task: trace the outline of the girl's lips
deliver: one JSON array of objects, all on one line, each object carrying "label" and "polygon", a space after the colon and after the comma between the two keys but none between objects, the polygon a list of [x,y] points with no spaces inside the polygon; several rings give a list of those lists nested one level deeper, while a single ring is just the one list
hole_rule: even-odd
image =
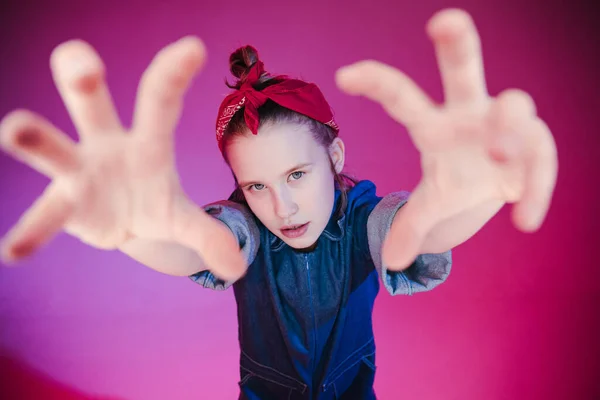
[{"label": "girl's lips", "polygon": [[283,235],[289,238],[296,238],[301,236],[305,234],[308,228],[309,223],[305,223],[305,224],[286,227],[282,228],[281,231]]}]

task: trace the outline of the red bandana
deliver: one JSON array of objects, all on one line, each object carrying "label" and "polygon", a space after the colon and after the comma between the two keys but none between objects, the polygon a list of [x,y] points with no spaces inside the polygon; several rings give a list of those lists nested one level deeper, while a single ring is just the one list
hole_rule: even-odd
[{"label": "red bandana", "polygon": [[255,90],[252,85],[256,83],[265,71],[263,63],[259,60],[251,68],[244,84],[237,90],[225,98],[221,104],[216,124],[216,136],[219,147],[223,153],[222,142],[223,134],[234,114],[244,106],[244,115],[246,124],[253,134],[257,134],[259,123],[258,108],[264,104],[269,99],[281,106],[302,114],[329,126],[338,134],[339,128],[334,120],[333,114],[329,105],[317,85],[299,80],[286,78],[281,82],[267,87],[260,91]]}]

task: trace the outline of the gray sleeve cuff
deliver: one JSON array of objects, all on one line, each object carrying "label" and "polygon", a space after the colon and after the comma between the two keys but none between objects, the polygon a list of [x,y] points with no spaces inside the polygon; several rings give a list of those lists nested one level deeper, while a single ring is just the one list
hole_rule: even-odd
[{"label": "gray sleeve cuff", "polygon": [[[230,201],[225,200],[205,205],[204,210],[210,215],[224,223],[233,233],[237,239],[248,266],[253,262],[260,246],[260,235],[258,227],[250,210],[243,205]],[[192,280],[206,288],[217,290],[226,290],[236,281],[225,281],[216,277],[208,270],[204,270],[190,276]]]},{"label": "gray sleeve cuff", "polygon": [[451,251],[439,254],[423,254],[418,256],[410,267],[402,271],[390,271],[383,265],[381,251],[383,242],[391,227],[396,212],[407,202],[410,192],[403,191],[389,194],[382,199],[373,210],[369,216],[367,224],[368,240],[371,257],[379,274],[385,288],[392,295],[404,294],[409,295],[430,290],[446,280],[450,272],[452,263]]}]

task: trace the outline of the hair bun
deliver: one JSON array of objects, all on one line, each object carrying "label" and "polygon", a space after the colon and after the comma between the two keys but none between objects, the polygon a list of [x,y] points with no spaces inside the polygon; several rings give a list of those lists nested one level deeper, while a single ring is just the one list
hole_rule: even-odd
[{"label": "hair bun", "polygon": [[247,45],[239,48],[231,54],[229,60],[230,70],[233,76],[237,78],[239,82],[234,86],[238,87],[242,85],[248,75],[250,68],[259,61],[259,56],[257,51],[254,47]]}]

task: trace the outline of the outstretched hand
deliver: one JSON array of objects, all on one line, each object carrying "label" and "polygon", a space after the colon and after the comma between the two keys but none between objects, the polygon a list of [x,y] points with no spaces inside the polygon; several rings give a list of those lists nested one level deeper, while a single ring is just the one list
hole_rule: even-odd
[{"label": "outstretched hand", "polygon": [[55,83],[81,139],[78,144],[43,117],[30,111],[18,110],[7,115],[0,124],[0,143],[5,151],[50,178],[51,182],[45,191],[25,213],[3,240],[2,253],[4,261],[16,261],[36,251],[62,230],[97,248],[116,249],[130,237],[179,243],[198,252],[206,266],[224,279],[239,278],[245,271],[246,266],[237,242],[227,227],[205,213],[186,196],[180,184],[175,165],[174,133],[182,112],[184,94],[205,60],[205,47],[196,37],[187,37],[167,46],[159,52],[143,75],[139,87],[131,129],[125,129],[119,120],[105,80],[105,67],[100,57],[89,44],[81,41],[69,41],[57,47],[51,55],[51,67]]},{"label": "outstretched hand", "polygon": [[[515,203],[512,218],[517,230],[532,232],[538,229],[546,217],[555,185],[558,166],[556,148],[552,135],[545,123],[537,117],[534,101],[526,92],[514,89],[504,91],[494,98],[487,93],[479,36],[471,18],[465,11],[450,9],[441,11],[432,17],[427,26],[427,32],[434,44],[444,90],[445,104],[436,104],[408,77],[399,70],[375,61],[362,61],[339,70],[336,77],[339,87],[348,94],[362,95],[381,104],[391,117],[406,127],[421,156],[422,178],[393,224],[383,248],[384,262],[399,269],[405,267],[422,251],[427,239],[440,234],[439,227],[450,221],[462,221],[454,225],[458,229],[444,230],[444,235],[471,236],[506,203]],[[481,215],[486,208],[493,211],[489,215]],[[441,238],[452,245],[452,238]]]}]

